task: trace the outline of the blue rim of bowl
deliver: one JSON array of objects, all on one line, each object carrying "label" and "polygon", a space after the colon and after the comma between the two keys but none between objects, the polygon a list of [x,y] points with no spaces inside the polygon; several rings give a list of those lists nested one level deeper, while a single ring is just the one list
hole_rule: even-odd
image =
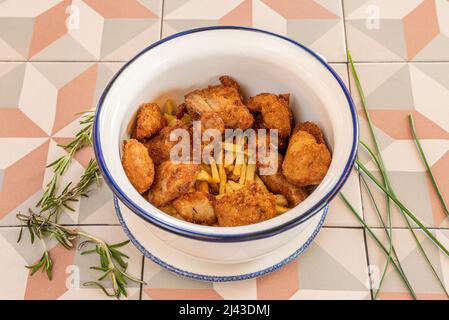
[{"label": "blue rim of bowl", "polygon": [[[152,44],[144,49],[125,64],[112,78],[104,90],[99,100],[93,126],[93,144],[95,155],[104,179],[117,197],[132,211],[145,220],[165,230],[175,234],[201,241],[218,242],[234,242],[249,241],[271,237],[288,230],[306,221],[320,211],[335,197],[346,181],[349,176],[355,161],[357,152],[359,135],[359,128],[355,106],[350,94],[341,78],[339,76],[326,61],[317,54],[300,43],[281,35],[267,31],[254,28],[235,26],[210,26],[183,31],[160,40]],[[161,221],[157,219],[130,199],[114,180],[106,165],[101,147],[98,122],[102,109],[104,101],[109,91],[116,80],[125,69],[143,54],[159,45],[174,39],[194,33],[200,32],[211,31],[212,30],[239,30],[262,33],[282,39],[297,46],[308,53],[315,58],[331,73],[339,84],[347,100],[351,114],[353,129],[353,140],[350,154],[342,174],[334,187],[319,201],[311,208],[299,216],[280,225],[268,229],[252,232],[236,234],[220,234],[216,233],[210,234],[186,230],[171,224]]]},{"label": "blue rim of bowl", "polygon": [[217,282],[225,282],[246,280],[264,275],[276,271],[294,260],[306,250],[314,240],[323,225],[329,209],[328,204],[323,210],[323,214],[321,218],[313,232],[305,242],[296,251],[286,258],[275,264],[267,268],[254,272],[239,275],[227,276],[214,276],[195,273],[183,270],[173,266],[160,259],[147,250],[134,236],[123,218],[120,207],[118,197],[114,195],[113,198],[115,208],[118,219],[125,233],[137,249],[143,253],[145,257],[151,260],[155,263],[173,273],[195,280]]}]

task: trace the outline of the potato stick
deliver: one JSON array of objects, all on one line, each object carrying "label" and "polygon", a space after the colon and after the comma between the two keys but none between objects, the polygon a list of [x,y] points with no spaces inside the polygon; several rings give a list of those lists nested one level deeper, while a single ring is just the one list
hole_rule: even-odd
[{"label": "potato stick", "polygon": [[227,193],[239,190],[244,187],[238,183],[237,183],[233,181],[228,181],[226,185],[226,193]]},{"label": "potato stick", "polygon": [[275,196],[276,200],[276,204],[280,206],[287,206],[288,204],[288,202],[284,195],[280,194],[276,194]]},{"label": "potato stick", "polygon": [[170,115],[172,115],[174,110],[174,105],[172,101],[172,99],[171,101],[170,99],[166,101],[166,113]]},{"label": "potato stick", "polygon": [[234,168],[232,174],[235,176],[240,176],[240,175],[242,164],[237,164],[237,162],[234,166]]},{"label": "potato stick", "polygon": [[221,182],[220,181],[220,177],[218,171],[217,165],[213,157],[210,157],[210,164],[212,175],[212,182],[217,183]]},{"label": "potato stick", "polygon": [[220,163],[218,169],[219,167],[220,184],[219,188],[219,192],[220,194],[225,193],[226,189],[227,176],[226,173],[223,163]]},{"label": "potato stick", "polygon": [[226,184],[226,193],[229,193],[234,191],[232,184],[230,182],[232,181],[228,181]]},{"label": "potato stick", "polygon": [[254,164],[249,164],[247,165],[246,174],[246,182],[250,181],[254,181],[255,173],[256,169],[256,165]]},{"label": "potato stick", "polygon": [[245,184],[246,178],[246,165],[247,167],[246,163],[243,163],[240,171],[240,176],[239,183],[243,185]]},{"label": "potato stick", "polygon": [[201,169],[205,171],[209,174],[211,175],[212,173],[211,174],[211,170],[210,166],[204,163],[201,163]]},{"label": "potato stick", "polygon": [[224,167],[225,169],[228,173],[232,173],[233,169],[234,169],[234,165],[226,165],[225,163]]},{"label": "potato stick", "polygon": [[269,191],[265,184],[264,183],[258,175],[255,175],[255,182],[266,191]]},{"label": "potato stick", "polygon": [[240,184],[233,181],[228,181],[228,182],[232,187],[233,189],[238,190],[244,187]]},{"label": "potato stick", "polygon": [[213,183],[213,180],[210,174],[203,170],[201,170],[197,176],[197,180],[201,181],[205,181],[211,183]]},{"label": "potato stick", "polygon": [[216,199],[220,199],[227,194],[220,194],[215,196]]},{"label": "potato stick", "polygon": [[291,209],[286,207],[285,207],[277,205],[276,206],[276,212],[280,214],[287,212],[287,211]]},{"label": "potato stick", "polygon": [[206,193],[209,193],[209,184],[205,181],[201,181],[198,186],[198,190]]},{"label": "potato stick", "polygon": [[181,121],[185,124],[187,124],[191,122],[192,120],[190,116],[191,115],[186,114],[185,113],[181,119]]}]

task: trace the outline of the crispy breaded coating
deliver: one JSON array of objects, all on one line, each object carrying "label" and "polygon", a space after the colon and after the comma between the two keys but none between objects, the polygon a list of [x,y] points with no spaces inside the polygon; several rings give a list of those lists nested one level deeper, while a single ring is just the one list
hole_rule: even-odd
[{"label": "crispy breaded coating", "polygon": [[172,148],[179,142],[177,141],[170,141],[170,133],[174,130],[179,129],[183,129],[188,130],[188,127],[184,124],[181,121],[177,120],[175,125],[171,126],[164,127],[158,134],[146,142],[145,144],[151,157],[156,165],[158,165],[165,161],[170,160],[170,152]]},{"label": "crispy breaded coating", "polygon": [[260,117],[256,117],[259,121],[256,127],[270,129],[277,129],[280,138],[285,138],[290,137],[292,125],[292,114],[289,108],[289,95],[285,94],[277,95],[269,93],[262,93],[250,98],[247,105],[251,112],[260,113]]},{"label": "crispy breaded coating", "polygon": [[324,143],[317,143],[315,137],[308,132],[299,130],[291,137],[282,167],[282,172],[289,182],[300,187],[319,184],[325,176],[329,168],[331,161],[331,154],[327,147]]},{"label": "crispy breaded coating", "polygon": [[181,217],[185,220],[194,223],[206,225],[210,225],[214,224],[217,220],[212,204],[213,196],[204,192],[194,191],[183,195],[173,201],[173,205],[176,210]]},{"label": "crispy breaded coating", "polygon": [[325,143],[324,137],[322,132],[320,128],[315,123],[307,121],[308,122],[298,123],[293,130],[293,134],[301,130],[301,131],[305,131],[314,136],[317,142],[320,143]]},{"label": "crispy breaded coating", "polygon": [[154,180],[155,171],[153,162],[145,146],[135,139],[131,139],[124,141],[122,163],[125,172],[132,185],[134,186],[139,193],[143,193],[150,188]]},{"label": "crispy breaded coating", "polygon": [[156,168],[156,173],[153,185],[148,194],[148,200],[154,205],[158,207],[164,205],[178,197],[183,195],[188,192],[190,188],[194,185],[197,176],[200,170],[200,166],[196,164],[192,164],[174,163],[170,161],[165,161]]},{"label": "crispy breaded coating", "polygon": [[202,132],[206,131],[208,129],[217,129],[222,135],[225,131],[225,125],[221,117],[216,113],[211,111],[207,111],[202,114],[200,118],[201,124],[201,128]]},{"label": "crispy breaded coating", "polygon": [[226,76],[220,77],[221,85],[211,86],[207,88],[196,90],[189,93],[185,96],[185,102],[190,114],[195,118],[195,115],[200,115],[207,111],[211,111],[217,113],[224,123],[226,128],[239,128],[243,130],[252,127],[254,122],[253,117],[246,106],[243,104],[241,96],[238,90],[239,86],[234,80]]},{"label": "crispy breaded coating", "polygon": [[140,106],[137,115],[136,138],[141,139],[147,138],[155,134],[161,130],[167,124],[165,119],[162,115],[160,109],[158,105],[154,103],[145,103]]},{"label": "crispy breaded coating", "polygon": [[255,183],[249,183],[240,190],[225,194],[224,196],[214,201],[214,207],[218,220],[218,225],[222,227],[229,227],[247,225],[256,223],[270,219],[277,215],[276,211],[275,196],[264,189]]},{"label": "crispy breaded coating", "polygon": [[238,91],[240,91],[240,86],[237,81],[230,77],[231,76],[224,75],[222,76],[220,76],[219,79],[222,84],[223,85],[228,87],[232,87],[236,89]]},{"label": "crispy breaded coating", "polygon": [[283,194],[287,199],[289,207],[294,207],[303,201],[308,195],[306,191],[302,188],[294,185],[287,181],[286,177],[282,174],[282,170],[283,156],[280,154],[278,154],[278,169],[276,173],[272,175],[259,175],[262,181],[263,181],[270,191],[276,194]]}]

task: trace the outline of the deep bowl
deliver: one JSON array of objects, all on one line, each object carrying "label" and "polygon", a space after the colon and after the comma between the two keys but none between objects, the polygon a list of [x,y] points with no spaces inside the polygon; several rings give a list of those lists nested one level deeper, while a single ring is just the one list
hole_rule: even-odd
[{"label": "deep bowl", "polygon": [[[309,218],[322,211],[339,191],[347,179],[355,160],[359,132],[355,108],[349,93],[340,77],[319,55],[291,39],[265,31],[241,27],[208,27],[178,33],[149,46],[122,67],[107,86],[98,104],[93,133],[95,154],[105,180],[120,201],[142,218],[154,225],[158,236],[177,249],[202,259],[224,262],[237,262],[256,258],[275,250],[303,231]],[[322,129],[333,156],[329,170],[323,181],[306,200],[286,213],[270,220],[247,226],[224,228],[198,225],[179,220],[163,212],[146,201],[131,185],[121,165],[121,142],[129,136],[128,127],[141,103],[151,101],[162,103],[169,98],[180,104],[186,92],[217,82],[218,77],[225,74],[235,78],[241,85],[243,96],[248,97],[262,92],[291,93],[291,108],[296,122],[309,120],[317,123]]]}]

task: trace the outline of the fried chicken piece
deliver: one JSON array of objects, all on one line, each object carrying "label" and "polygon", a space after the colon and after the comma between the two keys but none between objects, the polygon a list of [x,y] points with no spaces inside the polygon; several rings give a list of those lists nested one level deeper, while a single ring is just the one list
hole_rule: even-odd
[{"label": "fried chicken piece", "polygon": [[170,152],[172,148],[179,142],[177,141],[170,141],[170,133],[177,129],[183,129],[188,130],[188,127],[180,121],[176,119],[176,124],[172,126],[168,126],[163,128],[158,134],[146,142],[145,144],[151,157],[156,165],[160,165],[161,163],[170,159]]},{"label": "fried chicken piece", "polygon": [[165,118],[162,115],[160,109],[158,105],[154,103],[145,103],[140,106],[137,115],[136,138],[141,139],[147,138],[155,134],[167,125]]},{"label": "fried chicken piece", "polygon": [[308,122],[299,123],[294,127],[293,134],[294,134],[299,131],[305,131],[312,135],[316,139],[317,143],[325,143],[324,137],[322,132],[320,128],[315,123],[307,121]]},{"label": "fried chicken piece", "polygon": [[246,185],[240,190],[225,194],[220,198],[214,200],[214,207],[218,220],[218,225],[222,227],[229,227],[247,225],[256,223],[270,219],[277,215],[276,211],[275,196],[264,189],[255,183],[251,183]]},{"label": "fried chicken piece", "polygon": [[134,186],[139,193],[143,193],[150,188],[154,180],[155,171],[153,162],[145,146],[135,139],[131,139],[124,141],[122,163],[125,172],[132,185]]},{"label": "fried chicken piece", "polygon": [[173,201],[173,205],[176,210],[181,217],[185,220],[194,223],[206,225],[210,225],[214,224],[217,220],[212,204],[213,196],[204,192],[196,191],[185,194]]},{"label": "fried chicken piece", "polygon": [[201,128],[202,132],[206,131],[208,129],[214,129],[218,130],[222,135],[225,131],[225,125],[222,119],[217,113],[211,111],[207,111],[202,114],[200,118],[201,124]]},{"label": "fried chicken piece", "polygon": [[170,161],[165,161],[156,168],[156,173],[153,185],[148,194],[148,198],[149,202],[158,207],[164,205],[178,197],[187,193],[194,184],[197,176],[200,170],[200,166],[196,164],[192,164],[174,163]]},{"label": "fried chicken piece", "polygon": [[258,128],[273,129],[277,129],[280,138],[288,138],[291,133],[292,114],[289,108],[289,94],[285,94],[277,95],[269,93],[262,93],[250,98],[247,105],[251,112],[256,113],[260,113],[260,117],[255,117],[258,121],[256,125]]},{"label": "fried chicken piece", "polygon": [[276,194],[283,194],[287,199],[289,207],[294,207],[303,201],[308,195],[306,191],[302,188],[294,185],[287,181],[286,177],[282,174],[282,170],[283,156],[280,154],[278,154],[278,169],[276,173],[272,175],[259,175],[262,181],[263,181],[270,191]]},{"label": "fried chicken piece", "polygon": [[327,147],[324,143],[318,143],[313,135],[305,131],[299,130],[291,137],[282,167],[282,171],[287,180],[291,183],[300,187],[311,185],[318,185],[323,179],[327,172],[331,162],[331,154]]},{"label": "fried chicken piece", "polygon": [[225,127],[234,129],[239,128],[243,130],[253,126],[254,120],[251,114],[247,108],[242,102],[242,98],[239,92],[239,85],[232,78],[225,76],[220,77],[221,85],[211,86],[207,88],[196,90],[189,93],[185,96],[185,102],[190,114],[195,118],[195,115],[201,115],[206,112],[211,111],[217,113],[219,117],[223,120]]},{"label": "fried chicken piece", "polygon": [[185,103],[181,103],[176,109],[175,115],[178,120],[182,119],[183,117],[187,112],[188,111]]}]

